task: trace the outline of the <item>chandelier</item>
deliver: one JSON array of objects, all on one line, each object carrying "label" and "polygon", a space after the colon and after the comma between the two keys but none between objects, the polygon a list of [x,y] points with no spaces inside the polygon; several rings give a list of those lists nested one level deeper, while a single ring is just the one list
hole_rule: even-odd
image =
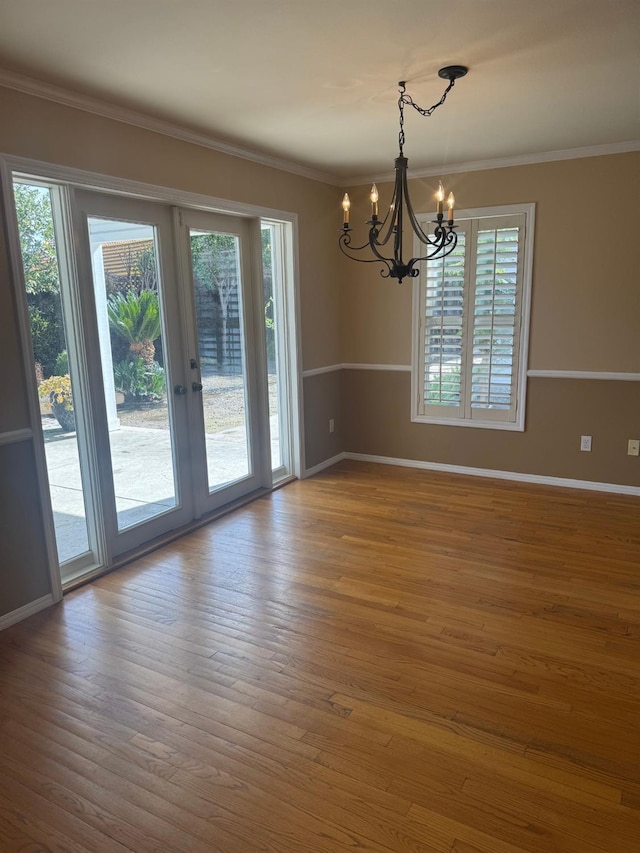
[{"label": "chandelier", "polygon": [[[447,218],[445,222],[443,207],[446,194],[441,183],[436,194],[436,219],[432,221],[435,227],[431,235],[425,232],[418,221],[411,204],[407,181],[407,170],[408,162],[403,150],[405,141],[404,124],[404,108],[407,104],[424,116],[429,116],[444,103],[456,80],[466,75],[468,70],[465,66],[454,65],[441,68],[438,73],[439,77],[449,81],[440,101],[426,109],[419,107],[406,92],[406,84],[403,80],[398,84],[400,93],[398,101],[399,115],[399,154],[395,161],[395,184],[389,209],[383,221],[378,218],[378,192],[375,182],[370,191],[371,217],[366,224],[370,226],[368,241],[361,246],[352,246],[351,230],[349,222],[350,202],[347,192],[342,200],[343,224],[339,238],[340,249],[350,259],[367,263],[381,262],[384,266],[380,273],[384,278],[396,278],[400,284],[405,277],[415,277],[419,274],[418,262],[444,257],[454,250],[457,243],[454,221],[454,195],[450,192],[447,199]],[[417,238],[426,248],[426,252],[419,257],[410,258],[406,263],[403,259],[403,233],[405,213]],[[370,249],[374,257],[357,257],[354,253]],[[386,257],[383,251],[390,242],[393,249],[392,256]],[[391,247],[386,251],[391,256]]]}]

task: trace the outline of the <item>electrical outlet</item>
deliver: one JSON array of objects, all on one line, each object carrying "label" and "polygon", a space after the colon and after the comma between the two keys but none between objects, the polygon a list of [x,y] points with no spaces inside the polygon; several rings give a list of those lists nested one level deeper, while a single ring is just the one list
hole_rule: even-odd
[{"label": "electrical outlet", "polygon": [[634,440],[632,439],[628,441],[628,456],[640,456],[640,440]]},{"label": "electrical outlet", "polygon": [[335,430],[335,421],[332,417],[329,421],[329,432],[334,434]]},{"label": "electrical outlet", "polygon": [[582,435],[580,443],[580,450],[590,452],[592,449],[592,436]]}]

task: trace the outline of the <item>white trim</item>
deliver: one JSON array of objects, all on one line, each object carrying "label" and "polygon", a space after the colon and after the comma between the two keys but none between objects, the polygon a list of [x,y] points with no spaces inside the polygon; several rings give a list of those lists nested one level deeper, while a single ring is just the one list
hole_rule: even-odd
[{"label": "white trim", "polygon": [[348,363],[339,363],[332,365],[306,370],[302,373],[304,378],[340,370],[363,370],[384,371],[411,372],[411,365],[393,364]]},{"label": "white trim", "polygon": [[[413,170],[408,176],[409,180],[415,178],[440,177],[452,174],[538,164],[543,163],[635,152],[640,150],[640,140],[629,140],[627,141],[531,154],[450,164],[445,164]],[[342,186],[369,185],[373,183],[393,182],[396,173],[386,172],[342,179]]]},{"label": "white trim", "polygon": [[54,604],[54,596],[50,593],[0,617],[0,631],[5,629]]},{"label": "white trim", "polygon": [[[640,373],[626,372],[561,370],[540,370],[530,369],[526,371],[526,377],[543,378],[578,379],[616,381],[640,381]],[[347,363],[339,363],[331,365],[305,370],[302,374],[304,378],[340,370],[362,370],[411,372],[411,365],[393,364]],[[452,425],[460,425],[459,419],[451,420]],[[433,423],[445,423],[444,419],[435,419]]]},{"label": "white trim", "polygon": [[26,441],[33,439],[33,431],[29,427],[17,430],[9,431],[0,433],[0,446],[10,444]]},{"label": "white trim", "polygon": [[336,371],[340,370],[345,366],[342,364],[336,364],[307,370],[304,370],[302,374],[303,378],[307,378],[313,376],[319,375]]},{"label": "white trim", "polygon": [[292,222],[297,221],[297,214],[257,205],[187,191],[172,187],[166,187],[114,176],[8,154],[0,154],[0,159],[4,160],[9,170],[30,178],[39,177],[48,183],[63,182],[88,190],[96,190],[138,198],[142,200],[165,203],[169,205],[228,215],[236,215],[250,218],[254,217]]},{"label": "white trim", "polygon": [[404,459],[349,452],[344,452],[331,460],[327,460],[327,464],[332,464],[343,459],[362,461],[449,473],[553,486],[636,496],[640,496],[640,486],[630,486],[626,485],[573,479],[500,470],[478,468],[417,460]]},{"label": "white trim", "polygon": [[30,323],[20,244],[18,224],[14,201],[12,177],[8,163],[0,156],[0,207],[5,219],[10,284],[16,305],[20,346],[25,373],[28,412],[31,434],[39,440],[33,441],[34,457],[43,523],[47,569],[53,601],[60,601],[63,597],[53,514],[50,498],[49,483],[41,416],[39,405]]},{"label": "white trim", "polygon": [[158,118],[93,97],[79,93],[20,74],[0,68],[0,86],[116,121],[157,133],[261,165],[334,186],[340,184],[340,178],[329,173],[219,140],[205,133],[191,130],[179,124]]},{"label": "white trim", "polygon": [[318,464],[304,471],[302,475],[302,479],[308,478],[330,467],[347,458],[351,458],[350,453],[342,452],[330,458],[329,458]]},{"label": "white trim", "polygon": [[342,369],[357,370],[391,371],[406,372],[411,372],[411,365],[391,364],[379,364],[357,363],[344,363],[341,365]]},{"label": "white trim", "polygon": [[[343,177],[219,140],[208,134],[188,129],[180,124],[161,119],[90,96],[82,94],[21,74],[0,67],[0,86],[109,119],[137,127],[182,141],[312,180],[336,186],[347,186],[392,181],[395,175],[389,173],[379,173],[368,176]],[[633,152],[640,149],[640,139],[606,144],[453,164],[442,164],[412,171],[409,178],[420,178],[533,164]]]},{"label": "white trim", "polygon": [[527,377],[546,378],[599,380],[612,381],[640,381],[640,373],[622,372],[592,371],[562,370],[527,370]]},{"label": "white trim", "polygon": [[441,417],[434,415],[423,415],[415,414],[412,410],[411,415],[411,422],[418,423],[422,423],[455,427],[468,427],[486,429],[524,432],[524,418],[521,424],[517,421],[487,420],[475,419],[471,418]]}]

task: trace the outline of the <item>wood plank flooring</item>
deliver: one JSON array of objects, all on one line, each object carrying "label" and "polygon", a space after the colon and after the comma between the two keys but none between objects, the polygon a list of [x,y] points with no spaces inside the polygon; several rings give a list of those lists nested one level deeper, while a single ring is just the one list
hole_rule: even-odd
[{"label": "wood plank flooring", "polygon": [[640,847],[640,503],[639,499],[345,462],[305,482],[297,482],[67,596],[63,604],[0,633],[0,851],[133,851],[323,853],[638,853]]}]

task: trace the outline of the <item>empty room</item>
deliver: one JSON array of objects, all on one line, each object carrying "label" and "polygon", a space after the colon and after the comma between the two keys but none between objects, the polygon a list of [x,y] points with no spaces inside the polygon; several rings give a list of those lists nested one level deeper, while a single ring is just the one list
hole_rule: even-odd
[{"label": "empty room", "polygon": [[307,0],[141,0],[99,4],[73,0],[4,0],[0,5],[0,520],[0,852],[186,853],[638,853],[640,841],[640,242],[640,9],[636,0],[450,0],[311,2]]}]

